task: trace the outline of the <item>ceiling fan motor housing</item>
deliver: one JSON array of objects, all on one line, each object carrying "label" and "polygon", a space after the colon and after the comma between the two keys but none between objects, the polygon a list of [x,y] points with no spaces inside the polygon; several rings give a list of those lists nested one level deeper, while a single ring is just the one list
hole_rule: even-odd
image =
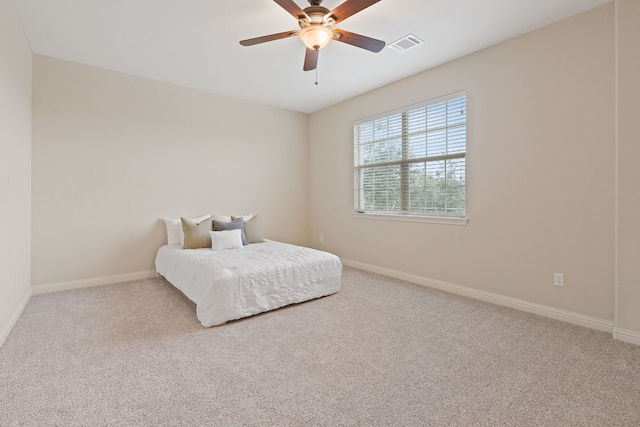
[{"label": "ceiling fan motor housing", "polygon": [[299,23],[302,28],[309,25],[314,24],[328,24],[325,21],[325,16],[331,12],[328,9],[321,6],[310,6],[304,9],[304,11],[309,19],[303,19],[299,20]]}]

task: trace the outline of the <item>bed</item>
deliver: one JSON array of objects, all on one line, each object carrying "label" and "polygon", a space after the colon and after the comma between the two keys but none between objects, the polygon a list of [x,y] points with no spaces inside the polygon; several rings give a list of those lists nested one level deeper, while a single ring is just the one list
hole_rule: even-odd
[{"label": "bed", "polygon": [[270,240],[260,243],[255,243],[236,249],[214,251],[208,248],[196,249],[184,249],[179,245],[164,245],[158,250],[155,261],[156,271],[195,304],[197,318],[204,327],[220,325],[229,321],[336,293],[341,289],[342,264],[338,257],[326,252]]}]

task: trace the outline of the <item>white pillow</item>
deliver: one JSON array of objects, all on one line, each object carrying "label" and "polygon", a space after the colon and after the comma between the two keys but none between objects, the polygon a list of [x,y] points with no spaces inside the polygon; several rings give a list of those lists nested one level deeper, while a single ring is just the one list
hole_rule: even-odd
[{"label": "white pillow", "polygon": [[218,213],[214,213],[212,216],[214,220],[222,222],[231,222],[231,216],[216,214]]},{"label": "white pillow", "polygon": [[254,214],[250,213],[249,214],[237,216],[231,216],[231,220],[235,220],[238,218],[242,218],[246,224],[246,222],[247,222],[254,217]]},{"label": "white pillow", "polygon": [[210,234],[212,242],[212,250],[216,251],[219,250],[241,248],[243,247],[240,228],[235,230],[215,231],[211,231]]},{"label": "white pillow", "polygon": [[[166,225],[167,235],[167,245],[183,245],[184,241],[184,234],[181,219],[179,218],[173,218],[163,217],[162,219]],[[210,213],[209,214],[189,219],[197,224],[211,217]]]},{"label": "white pillow", "polygon": [[213,219],[220,222],[230,222],[238,218],[243,218],[244,222],[246,222],[255,216],[251,213],[243,215],[237,216],[231,216],[214,213],[213,215]]}]

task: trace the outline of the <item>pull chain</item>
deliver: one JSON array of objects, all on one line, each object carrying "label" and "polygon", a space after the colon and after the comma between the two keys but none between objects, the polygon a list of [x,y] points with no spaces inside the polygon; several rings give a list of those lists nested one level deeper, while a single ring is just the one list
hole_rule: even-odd
[{"label": "pull chain", "polygon": [[318,70],[316,66],[315,73],[315,83],[316,87],[318,85],[318,81],[316,80],[318,80],[317,76],[318,74]]}]

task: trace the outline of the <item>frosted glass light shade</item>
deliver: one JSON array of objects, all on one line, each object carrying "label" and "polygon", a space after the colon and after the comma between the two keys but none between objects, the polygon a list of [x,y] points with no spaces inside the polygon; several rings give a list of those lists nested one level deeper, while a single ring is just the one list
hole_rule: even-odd
[{"label": "frosted glass light shade", "polygon": [[311,49],[318,50],[326,46],[333,37],[333,32],[327,26],[315,24],[308,27],[303,28],[299,33],[299,37],[307,47]]}]

